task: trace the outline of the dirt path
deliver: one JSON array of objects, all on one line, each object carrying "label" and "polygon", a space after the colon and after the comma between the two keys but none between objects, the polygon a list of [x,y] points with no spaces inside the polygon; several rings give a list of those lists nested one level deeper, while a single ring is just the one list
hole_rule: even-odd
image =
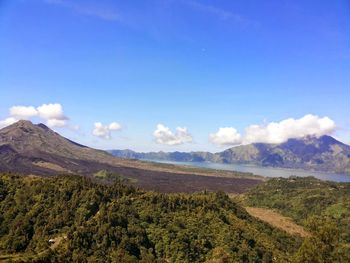
[{"label": "dirt path", "polygon": [[268,223],[273,226],[281,229],[292,235],[298,235],[302,237],[306,237],[310,236],[310,233],[305,230],[302,226],[298,225],[292,221],[293,220],[280,214],[270,209],[251,207],[245,207],[245,208],[249,214],[259,219]]}]

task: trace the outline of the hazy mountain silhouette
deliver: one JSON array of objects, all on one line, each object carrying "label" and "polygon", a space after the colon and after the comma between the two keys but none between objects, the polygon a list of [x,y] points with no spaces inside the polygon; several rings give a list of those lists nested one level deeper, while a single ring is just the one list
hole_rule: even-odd
[{"label": "hazy mountain silhouette", "polygon": [[276,167],[293,168],[298,168],[322,171],[329,171],[343,173],[350,173],[350,146],[339,141],[330,136],[325,135],[320,137],[312,136],[307,136],[303,138],[292,139],[280,144],[255,143],[233,147],[218,153],[200,152],[160,152],[140,153],[129,150],[111,150],[110,152],[115,156],[123,158],[178,161],[187,162],[197,162],[206,161],[222,163],[242,163]]}]

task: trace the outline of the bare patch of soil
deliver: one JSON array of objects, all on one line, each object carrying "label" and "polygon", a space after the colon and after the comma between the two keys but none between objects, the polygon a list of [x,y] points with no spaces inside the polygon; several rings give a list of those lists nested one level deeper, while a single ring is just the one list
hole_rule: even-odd
[{"label": "bare patch of soil", "polygon": [[305,230],[302,226],[298,225],[292,221],[292,219],[284,216],[270,209],[251,207],[246,207],[247,212],[251,215],[259,219],[268,223],[273,226],[283,230],[290,234],[294,235],[298,235],[302,237],[307,237],[311,235],[310,233]]},{"label": "bare patch of soil", "polygon": [[57,237],[51,240],[53,240],[55,242],[50,246],[50,250],[51,249],[53,250],[57,248],[62,240],[68,238],[65,236],[60,236],[58,237]]}]

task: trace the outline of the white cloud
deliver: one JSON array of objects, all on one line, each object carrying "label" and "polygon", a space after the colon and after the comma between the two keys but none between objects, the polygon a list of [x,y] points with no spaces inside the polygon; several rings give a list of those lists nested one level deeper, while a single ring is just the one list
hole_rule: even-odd
[{"label": "white cloud", "polygon": [[57,103],[52,104],[44,104],[38,107],[30,106],[12,106],[9,110],[9,116],[6,120],[0,121],[1,126],[4,127],[9,125],[21,119],[28,120],[34,117],[37,117],[45,121],[49,127],[66,127],[68,118],[64,114],[62,105]]},{"label": "white cloud", "polygon": [[108,125],[104,125],[100,122],[95,122],[94,124],[94,128],[92,132],[93,135],[99,137],[103,139],[111,139],[111,132],[121,130],[121,128],[122,128],[120,124],[116,122],[113,122]]},{"label": "white cloud", "polygon": [[323,135],[332,133],[335,130],[336,126],[334,121],[327,117],[320,118],[319,116],[309,114],[299,119],[290,118],[279,122],[272,122],[266,125],[252,125],[246,128],[245,132],[244,141],[245,144],[257,142],[274,143],[281,143],[286,141],[290,138],[300,138],[309,135],[321,136]]},{"label": "white cloud", "polygon": [[157,143],[161,144],[170,145],[177,145],[192,141],[192,137],[189,133],[186,127],[177,127],[174,135],[169,128],[164,126],[163,124],[158,124],[156,129],[153,134]]},{"label": "white cloud", "polygon": [[44,104],[38,107],[37,108],[38,113],[41,118],[46,119],[52,119],[63,120],[67,119],[64,115],[63,110],[63,106],[62,108],[61,104],[56,103],[54,104]]},{"label": "white cloud", "polygon": [[52,119],[48,119],[46,123],[47,123],[47,126],[52,127],[62,127],[66,126],[66,121],[64,120]]},{"label": "white cloud", "polygon": [[26,119],[26,120],[38,115],[38,111],[32,106],[14,106],[9,109],[10,115],[11,116],[17,119]]},{"label": "white cloud", "polygon": [[242,140],[241,141],[241,136],[235,128],[229,127],[225,127],[223,128],[219,128],[219,129],[216,133],[212,134],[209,135],[210,141],[215,144],[223,146],[226,145],[236,145],[241,144]]},{"label": "white cloud", "polygon": [[120,124],[116,122],[111,122],[113,123],[110,123],[108,127],[110,131],[111,130],[120,130],[121,129],[121,125]]},{"label": "white cloud", "polygon": [[18,120],[12,117],[9,117],[4,120],[0,121],[0,129],[10,125],[16,122]]},{"label": "white cloud", "polygon": [[301,118],[297,119],[291,118],[277,122],[272,122],[265,125],[251,125],[246,128],[243,137],[233,128],[220,128],[218,132],[210,135],[211,142],[218,145],[232,145],[256,143],[258,142],[265,143],[282,143],[291,138],[301,138],[310,135],[320,136],[330,134],[335,131],[336,125],[334,121],[327,117],[320,117],[316,115],[308,114]]},{"label": "white cloud", "polygon": [[55,104],[44,104],[38,107],[37,106],[38,116],[41,118],[46,120],[46,124],[50,127],[64,127],[66,124],[66,120],[68,119],[64,114],[62,105],[57,103],[53,103]]}]

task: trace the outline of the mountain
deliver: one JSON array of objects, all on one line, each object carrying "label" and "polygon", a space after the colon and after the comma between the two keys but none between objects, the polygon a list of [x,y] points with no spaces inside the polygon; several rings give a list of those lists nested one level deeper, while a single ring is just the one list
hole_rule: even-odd
[{"label": "mountain", "polygon": [[249,145],[234,147],[226,150],[218,154],[222,162],[227,163],[239,162],[242,163],[253,163],[259,165],[266,166],[290,168],[299,168],[311,170],[326,171],[330,171],[342,173],[350,173],[350,146],[338,141],[330,136],[325,135],[320,137],[313,136],[309,136],[299,139],[290,139],[283,143],[279,144],[271,144],[257,143]]},{"label": "mountain", "polygon": [[34,125],[29,121],[20,120],[16,123],[4,128],[0,130],[0,171],[5,171],[24,172],[29,171],[36,174],[45,174],[55,172],[60,172],[77,173],[86,172],[94,166],[98,167],[105,166],[109,164],[116,163],[118,159],[103,151],[90,148],[71,141],[61,136],[43,124]]},{"label": "mountain", "polygon": [[112,173],[126,179],[134,185],[146,190],[152,190],[164,192],[194,192],[206,189],[210,191],[215,191],[219,190],[231,193],[240,193],[262,182],[262,178],[249,176],[249,174],[227,171],[218,172],[213,170],[163,164],[120,158],[115,157],[106,151],[98,150],[79,144],[61,136],[43,124],[34,124],[29,121],[20,121],[0,130],[0,172],[13,172],[21,174],[44,175],[71,174],[76,174],[91,177]]},{"label": "mountain", "polygon": [[134,161],[116,157],[105,151],[94,149],[74,142],[62,136],[41,123],[36,125],[27,120],[22,120],[0,130],[0,171],[5,171],[24,172],[28,171],[37,174],[46,174],[51,172],[72,173],[84,174],[93,172],[108,168],[111,169],[118,167],[131,167],[152,170],[162,170],[162,167],[156,164]]},{"label": "mountain", "polygon": [[175,161],[188,162],[198,162],[205,161],[223,163],[237,163],[252,164],[264,166],[291,168],[298,168],[321,171],[328,171],[342,173],[350,173],[350,146],[338,141],[330,136],[325,135],[320,137],[312,136],[296,139],[292,139],[280,144],[275,144],[257,143],[233,147],[221,152],[216,153],[202,152],[161,152],[139,153],[129,150],[113,150],[109,152],[115,156],[126,158]]}]

